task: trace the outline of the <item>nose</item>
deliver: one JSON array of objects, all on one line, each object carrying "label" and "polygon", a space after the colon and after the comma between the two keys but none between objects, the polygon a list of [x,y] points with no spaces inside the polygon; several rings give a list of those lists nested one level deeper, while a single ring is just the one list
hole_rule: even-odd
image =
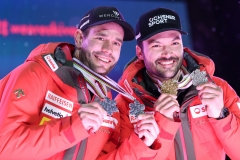
[{"label": "nose", "polygon": [[170,56],[169,57],[173,54],[173,53],[171,49],[169,48],[171,47],[165,46],[164,46],[162,51],[162,55],[166,57]]},{"label": "nose", "polygon": [[105,42],[102,47],[102,52],[104,52],[106,54],[112,54],[113,50],[112,47],[112,43],[109,41],[105,41]]}]

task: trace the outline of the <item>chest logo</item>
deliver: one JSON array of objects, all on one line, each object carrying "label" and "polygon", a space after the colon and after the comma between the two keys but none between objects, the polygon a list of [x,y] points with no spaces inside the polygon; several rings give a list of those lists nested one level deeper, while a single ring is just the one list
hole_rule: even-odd
[{"label": "chest logo", "polygon": [[25,94],[23,90],[22,89],[18,89],[14,91],[15,96],[16,94],[17,99],[22,98],[20,97],[25,96]]},{"label": "chest logo", "polygon": [[201,104],[199,105],[190,107],[190,110],[193,118],[197,118],[202,117],[207,115],[207,113],[206,106]]},{"label": "chest logo", "polygon": [[47,103],[46,103],[43,108],[42,110],[42,114],[43,113],[49,116],[56,118],[61,118],[69,116],[71,116],[71,114],[62,110]]},{"label": "chest logo", "polygon": [[74,110],[73,109],[73,102],[70,101],[50,91],[48,91],[45,98],[47,101],[51,102],[56,105],[66,109],[70,111]]}]

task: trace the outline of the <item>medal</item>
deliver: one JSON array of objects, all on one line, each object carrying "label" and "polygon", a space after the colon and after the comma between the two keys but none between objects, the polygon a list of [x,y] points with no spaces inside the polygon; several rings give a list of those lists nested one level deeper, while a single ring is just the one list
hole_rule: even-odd
[{"label": "medal", "polygon": [[130,109],[129,114],[132,116],[136,117],[141,114],[144,114],[145,107],[142,103],[141,105],[140,102],[136,100],[134,100],[134,103],[130,103],[129,105]]},{"label": "medal", "polygon": [[104,100],[101,101],[100,104],[105,111],[106,111],[108,115],[112,116],[114,114],[112,113],[118,112],[119,112],[119,111],[116,105],[116,101],[114,100],[109,99],[111,98],[105,97]]},{"label": "medal", "polygon": [[[96,95],[104,100],[100,102],[100,104],[103,108],[108,114],[108,115],[112,115],[115,112],[119,112],[115,101],[108,98],[104,88],[100,86],[106,86],[112,89],[121,94],[127,98],[135,102],[129,104],[130,110],[130,121],[133,122],[132,120],[137,120],[136,118],[139,114],[143,114],[145,109],[145,106],[138,101],[133,96],[117,83],[108,77],[107,76],[103,76],[93,71],[83,64],[82,62],[75,58],[73,58],[73,67],[78,70],[82,73],[87,83],[87,88],[91,91]],[[96,82],[95,84],[93,80],[97,81],[97,84]]]},{"label": "medal", "polygon": [[195,86],[197,86],[204,83],[208,82],[208,78],[205,76],[207,75],[206,71],[201,71],[198,69],[197,69],[190,74],[190,75],[192,79],[192,84]]},{"label": "medal", "polygon": [[170,94],[177,95],[178,85],[177,81],[172,79],[162,82],[161,87],[160,85],[161,89],[160,87],[162,93],[166,93]]}]

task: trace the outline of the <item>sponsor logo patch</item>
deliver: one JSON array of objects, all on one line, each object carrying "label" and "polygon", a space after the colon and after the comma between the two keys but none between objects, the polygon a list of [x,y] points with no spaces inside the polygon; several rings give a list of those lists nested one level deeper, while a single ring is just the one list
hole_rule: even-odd
[{"label": "sponsor logo patch", "polygon": [[47,103],[46,103],[43,108],[42,110],[42,114],[43,113],[52,117],[57,118],[61,118],[69,116],[71,116],[71,114],[64,111],[51,105]]},{"label": "sponsor logo patch", "polygon": [[103,119],[103,122],[101,126],[109,127],[110,128],[115,129],[115,127],[118,123],[118,121],[114,118],[109,116],[105,116]]},{"label": "sponsor logo patch", "polygon": [[48,91],[46,95],[45,99],[57,105],[70,111],[74,110],[73,109],[73,102],[70,101],[62,97],[61,97],[50,91]]},{"label": "sponsor logo patch", "polygon": [[201,105],[194,106],[190,107],[190,110],[193,118],[198,118],[204,116],[208,115],[207,114],[206,106],[205,106],[201,104]]},{"label": "sponsor logo patch", "polygon": [[18,89],[14,91],[14,95],[15,94],[17,99],[22,98],[20,97],[25,96],[24,90],[20,89]]},{"label": "sponsor logo patch", "polygon": [[52,70],[53,71],[55,72],[59,67],[58,66],[54,60],[51,55],[47,55],[45,56],[44,57],[44,58],[47,63]]},{"label": "sponsor logo patch", "polygon": [[43,117],[39,125],[44,125],[44,123],[50,121],[52,119],[45,117]]}]

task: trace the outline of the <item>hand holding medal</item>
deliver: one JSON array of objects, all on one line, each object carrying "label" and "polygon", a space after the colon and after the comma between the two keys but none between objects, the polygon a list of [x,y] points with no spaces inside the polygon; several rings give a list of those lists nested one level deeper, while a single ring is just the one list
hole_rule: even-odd
[{"label": "hand holding medal", "polygon": [[157,100],[154,105],[155,109],[155,111],[157,111],[159,112],[166,117],[171,120],[174,120],[174,114],[175,114],[180,111],[180,107],[177,100],[176,101],[179,85],[176,79],[169,79],[171,80],[163,81],[160,85],[160,90],[162,94],[160,96]]},{"label": "hand holding medal", "polygon": [[218,118],[224,106],[223,97],[223,91],[221,87],[216,85],[215,83],[208,81],[207,74],[205,71],[201,71],[197,69],[193,72],[191,74],[193,85],[196,86],[196,89],[199,90],[198,94],[201,101],[204,106],[206,106],[207,113],[209,117],[216,118]]},{"label": "hand holding medal", "polygon": [[138,115],[143,114],[144,114],[145,107],[144,105],[139,103],[139,101],[135,100],[134,99],[134,103],[130,103],[129,106],[130,110],[129,111],[129,116],[131,123],[133,123],[137,122],[137,119]]}]

